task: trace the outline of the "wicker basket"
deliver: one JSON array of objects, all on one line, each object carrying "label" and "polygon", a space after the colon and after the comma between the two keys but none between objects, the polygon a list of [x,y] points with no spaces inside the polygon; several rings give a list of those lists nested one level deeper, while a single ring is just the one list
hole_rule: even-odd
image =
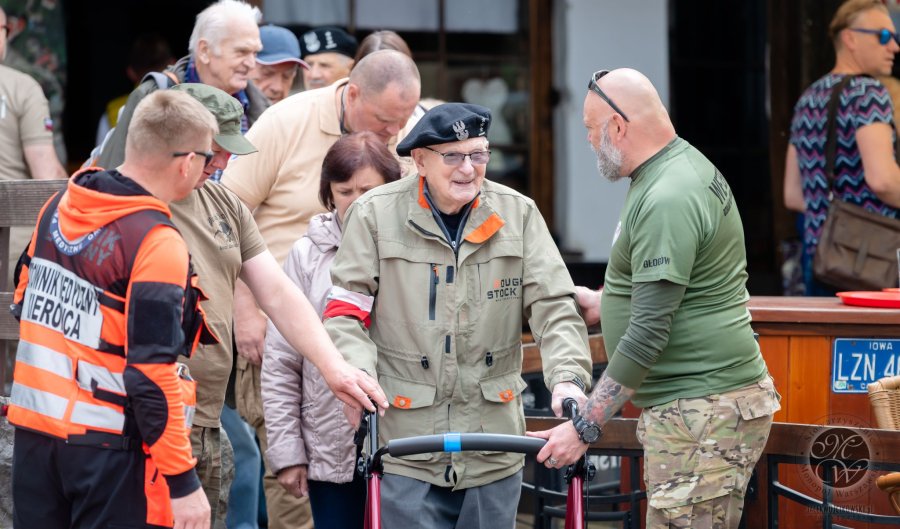
[{"label": "wicker basket", "polygon": [[[882,429],[893,430],[900,430],[900,376],[883,378],[873,383],[868,385],[868,393],[878,427]],[[888,494],[892,505],[896,511],[900,514],[900,473],[894,472],[879,477],[876,481],[877,486]]]},{"label": "wicker basket", "polygon": [[868,385],[868,393],[878,427],[882,429],[893,430],[900,430],[900,376],[883,378],[873,383]]}]

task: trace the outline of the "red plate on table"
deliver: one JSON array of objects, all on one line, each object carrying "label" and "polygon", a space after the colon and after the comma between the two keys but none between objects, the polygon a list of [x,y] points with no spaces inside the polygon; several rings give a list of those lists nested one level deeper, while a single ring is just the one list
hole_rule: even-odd
[{"label": "red plate on table", "polygon": [[900,308],[900,291],[851,291],[847,292],[838,292],[836,295],[841,298],[842,302],[847,305],[869,307],[892,308]]}]

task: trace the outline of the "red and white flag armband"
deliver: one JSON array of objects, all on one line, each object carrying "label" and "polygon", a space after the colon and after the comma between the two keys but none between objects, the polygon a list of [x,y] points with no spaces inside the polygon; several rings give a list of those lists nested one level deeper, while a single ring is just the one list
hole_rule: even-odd
[{"label": "red and white flag armband", "polygon": [[345,289],[337,286],[333,286],[330,292],[324,312],[323,319],[345,316],[355,317],[363,323],[367,329],[371,324],[370,315],[374,302],[374,297]]}]

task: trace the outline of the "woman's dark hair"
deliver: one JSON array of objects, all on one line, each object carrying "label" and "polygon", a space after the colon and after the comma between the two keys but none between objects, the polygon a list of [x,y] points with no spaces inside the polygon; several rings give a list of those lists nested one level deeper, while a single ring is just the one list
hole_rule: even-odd
[{"label": "woman's dark hair", "polygon": [[388,30],[382,30],[371,33],[363,39],[358,47],[354,60],[354,65],[359,63],[361,59],[372,52],[387,49],[399,51],[412,58],[411,50],[403,38],[399,36],[396,32]]},{"label": "woman's dark hair", "polygon": [[321,203],[330,211],[335,209],[334,199],[331,189],[331,183],[342,183],[348,181],[357,171],[369,167],[373,169],[383,177],[385,184],[400,179],[401,171],[399,163],[379,137],[371,132],[365,131],[350,134],[342,137],[328,151],[324,159],[321,174],[319,196]]}]

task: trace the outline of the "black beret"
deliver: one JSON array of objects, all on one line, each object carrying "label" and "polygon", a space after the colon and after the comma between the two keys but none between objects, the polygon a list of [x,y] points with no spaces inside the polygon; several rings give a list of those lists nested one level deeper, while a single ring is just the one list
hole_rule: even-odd
[{"label": "black beret", "polygon": [[491,118],[491,113],[489,109],[478,105],[463,103],[446,103],[434,107],[425,113],[402,142],[397,145],[397,153],[401,156],[409,156],[412,149],[434,145],[465,140],[469,138],[486,136],[490,126]]},{"label": "black beret", "polygon": [[357,40],[342,29],[335,27],[321,27],[308,31],[303,34],[300,42],[301,46],[301,58],[304,59],[308,56],[320,53],[331,52],[338,53],[351,58],[355,57],[358,45]]}]

